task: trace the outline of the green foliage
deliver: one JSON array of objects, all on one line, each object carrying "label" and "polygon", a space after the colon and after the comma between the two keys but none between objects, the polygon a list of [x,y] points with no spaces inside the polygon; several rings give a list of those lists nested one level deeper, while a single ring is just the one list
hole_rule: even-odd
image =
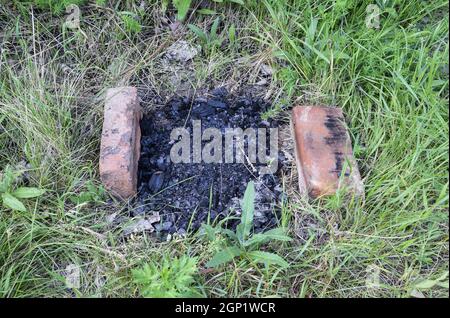
[{"label": "green foliage", "polygon": [[72,203],[79,205],[79,204],[90,203],[101,203],[103,200],[105,193],[105,189],[100,185],[101,186],[96,186],[92,181],[88,181],[85,185],[86,190],[79,193],[75,195],[71,195],[69,198]]},{"label": "green foliage", "polygon": [[[192,24],[188,24],[188,28],[198,37],[202,46],[203,50],[208,52],[212,50],[221,46],[224,41],[226,37],[226,28],[223,29],[221,33],[218,33],[219,26],[221,21],[219,16],[214,21],[211,27],[210,32],[206,32],[197,26]],[[234,43],[236,39],[236,29],[233,23],[228,29],[228,38],[230,43]]]},{"label": "green foliage", "polygon": [[125,33],[131,35],[137,34],[137,33],[141,32],[142,28],[141,24],[140,23],[137,19],[135,14],[131,12],[125,11],[123,11],[119,13],[120,18],[124,28]]},{"label": "green foliage", "polygon": [[228,229],[224,229],[220,225],[215,227],[205,224],[202,225],[203,234],[211,241],[215,241],[218,235],[222,235],[226,238],[225,243],[206,265],[208,267],[217,267],[227,263],[240,256],[249,260],[252,262],[261,263],[265,265],[275,265],[284,268],[290,266],[282,257],[276,254],[263,251],[257,250],[261,244],[274,240],[286,242],[292,240],[284,232],[283,228],[276,228],[263,233],[252,234],[251,230],[253,226],[254,206],[254,201],[255,193],[254,184],[251,180],[247,186],[241,205],[242,211],[240,223],[237,227],[236,233]]},{"label": "green foliage", "polygon": [[132,270],[133,280],[139,287],[140,293],[143,297],[158,298],[193,297],[197,297],[201,295],[196,288],[192,286],[195,281],[193,275],[197,274],[197,259],[185,255],[180,258],[164,258],[161,263],[153,261],[145,264],[142,268]]},{"label": "green foliage", "polygon": [[53,13],[51,14],[59,15],[65,12],[66,7],[70,5],[82,5],[86,3],[88,1],[84,0],[36,0],[30,1],[24,0],[26,1],[18,1],[16,2],[21,2],[22,4],[26,4],[30,3],[35,4],[37,8],[45,10],[51,10],[49,11]]},{"label": "green foliage", "polygon": [[11,166],[7,165],[2,173],[0,173],[0,193],[2,204],[7,208],[14,210],[25,212],[26,208],[20,199],[26,199],[38,197],[45,193],[45,190],[40,189],[32,187],[15,187],[17,182],[16,181],[24,172],[12,169]]},{"label": "green foliage", "polygon": [[420,298],[424,298],[423,292],[428,291],[434,288],[443,288],[448,290],[449,288],[449,281],[448,279],[449,271],[445,271],[444,273],[435,279],[420,279],[416,281],[413,285],[413,289],[410,293],[411,296]]},{"label": "green foliage", "polygon": [[242,5],[246,5],[245,4],[244,0],[213,0],[214,2],[219,3],[226,3],[224,2],[234,3]]},{"label": "green foliage", "polygon": [[182,21],[184,21],[190,8],[192,0],[173,0],[173,4],[174,6],[177,10],[177,20]]},{"label": "green foliage", "polygon": [[236,28],[234,24],[233,24],[229,27],[228,32],[228,38],[230,42],[230,44],[234,44],[236,41]]},{"label": "green foliage", "polygon": [[[185,20],[188,12],[191,7],[192,0],[172,0],[173,5],[177,10],[177,20],[181,21]],[[243,5],[245,5],[244,1],[242,0],[212,0],[216,3],[233,3]],[[217,13],[215,11],[207,8],[203,8],[196,11],[199,13],[208,15]],[[165,12],[167,8],[169,2],[168,0],[164,0],[162,3],[162,8],[163,12]]]}]

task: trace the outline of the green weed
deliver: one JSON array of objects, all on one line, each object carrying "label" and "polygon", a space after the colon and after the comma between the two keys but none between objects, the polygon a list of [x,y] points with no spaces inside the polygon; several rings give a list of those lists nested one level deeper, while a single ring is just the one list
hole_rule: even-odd
[{"label": "green weed", "polygon": [[219,226],[213,227],[203,223],[202,228],[206,236],[210,241],[214,241],[218,235],[222,235],[226,237],[224,245],[219,247],[219,250],[206,265],[208,267],[217,267],[227,263],[238,257],[242,257],[247,259],[251,262],[260,263],[267,265],[275,265],[286,268],[290,265],[280,256],[276,254],[259,250],[260,245],[273,240],[287,242],[292,239],[285,235],[283,228],[276,228],[262,233],[252,234],[251,231],[253,226],[254,202],[255,191],[253,182],[249,182],[242,201],[242,210],[241,221],[234,232],[228,229],[223,228]]},{"label": "green weed", "polygon": [[1,200],[4,206],[13,210],[21,211],[22,212],[26,212],[26,208],[20,199],[27,199],[39,197],[45,193],[45,190],[32,187],[16,186],[17,180],[25,171],[16,171],[12,169],[10,165],[7,165],[4,171],[0,172],[0,192]]},{"label": "green weed", "polygon": [[200,292],[193,285],[194,281],[194,275],[197,274],[197,265],[198,259],[186,256],[178,258],[170,259],[164,258],[160,264],[153,261],[145,264],[142,268],[133,270],[133,280],[139,287],[140,293],[143,297],[160,298],[193,297],[197,297],[201,296]]}]

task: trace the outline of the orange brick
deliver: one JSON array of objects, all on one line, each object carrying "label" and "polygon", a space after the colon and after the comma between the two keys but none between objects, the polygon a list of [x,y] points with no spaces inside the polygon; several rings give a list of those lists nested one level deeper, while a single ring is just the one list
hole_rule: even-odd
[{"label": "orange brick", "polygon": [[137,95],[137,89],[134,87],[118,87],[109,89],[106,94],[106,98],[104,110],[104,118],[101,143],[99,167],[101,180],[106,188],[119,197],[124,199],[129,198],[135,195],[137,191],[137,175],[138,163],[140,152],[140,142],[141,136],[140,125],[140,121],[142,114]]},{"label": "orange brick", "polygon": [[[307,194],[313,198],[334,194],[338,189],[344,185],[351,192],[359,196],[364,196],[364,191],[363,186],[358,168],[355,160],[353,154],[350,137],[346,128],[343,115],[341,109],[337,108],[316,106],[298,106],[293,108],[292,117],[292,125],[295,142],[296,161],[299,179],[299,189],[302,194]],[[348,167],[344,172],[344,167]],[[343,172],[344,176],[340,179]]]}]

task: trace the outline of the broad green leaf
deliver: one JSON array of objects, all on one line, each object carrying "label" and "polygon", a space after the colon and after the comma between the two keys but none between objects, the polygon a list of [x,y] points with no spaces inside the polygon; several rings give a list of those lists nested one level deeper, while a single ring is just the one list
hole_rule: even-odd
[{"label": "broad green leaf", "polygon": [[307,31],[305,42],[309,44],[309,45],[313,45],[318,23],[318,18],[311,18],[311,22]]},{"label": "broad green leaf", "polygon": [[22,199],[38,197],[45,193],[45,190],[36,188],[34,187],[18,187],[12,194],[13,196],[17,198]]},{"label": "broad green leaf", "polygon": [[250,246],[256,244],[261,244],[272,240],[285,241],[290,241],[292,240],[289,236],[285,235],[284,230],[283,228],[276,228],[263,233],[254,234],[249,240],[245,241],[243,245],[246,246]]},{"label": "broad green leaf", "polygon": [[177,10],[177,20],[182,21],[184,21],[186,17],[188,12],[191,5],[191,0],[173,0],[173,4],[174,6]]},{"label": "broad green leaf", "polygon": [[417,289],[430,289],[435,286],[439,286],[448,289],[448,281],[444,281],[448,276],[449,272],[447,271],[438,278],[434,280],[426,279],[420,281],[413,286]]},{"label": "broad green leaf", "polygon": [[198,12],[199,14],[210,15],[215,15],[217,12],[213,10],[205,8],[204,9],[200,9],[195,12]]},{"label": "broad green leaf", "polygon": [[232,43],[234,43],[236,38],[236,29],[234,24],[232,24],[229,28],[228,33],[229,41]]},{"label": "broad green leaf", "polygon": [[425,298],[425,295],[424,297],[423,293],[416,289],[415,289],[411,291],[410,296],[417,298]]},{"label": "broad green leaf", "polygon": [[220,17],[217,17],[214,21],[212,26],[211,28],[210,35],[211,39],[215,39],[217,35],[217,32],[220,21]]},{"label": "broad green leaf", "polygon": [[243,5],[245,4],[243,0],[229,0],[227,1],[231,2],[238,4]]},{"label": "broad green leaf", "polygon": [[204,233],[208,239],[210,241],[214,241],[218,232],[216,228],[215,228],[210,225],[206,224],[202,224],[201,229]]},{"label": "broad green leaf", "polygon": [[439,281],[434,280],[430,280],[424,279],[426,280],[422,280],[414,285],[416,289],[429,289],[435,286],[438,282]]},{"label": "broad green leaf", "polygon": [[249,258],[256,262],[266,264],[273,264],[278,265],[284,268],[286,268],[290,265],[283,258],[276,254],[267,252],[259,251],[254,251],[248,253]]},{"label": "broad green leaf", "polygon": [[449,271],[444,272],[439,278],[436,279],[439,281],[441,281],[446,280],[449,274]]},{"label": "broad green leaf", "polygon": [[228,247],[221,251],[217,252],[209,262],[207,262],[206,266],[209,267],[217,267],[220,265],[227,263],[233,259],[241,254],[241,250],[238,247],[234,246],[232,247]]},{"label": "broad green leaf", "polygon": [[449,281],[445,281],[443,282],[438,282],[436,285],[443,288],[448,289],[449,289]]},{"label": "broad green leaf", "polygon": [[269,230],[263,233],[266,237],[268,237],[272,240],[287,241],[291,241],[292,239],[288,236],[285,234],[285,230],[281,227],[280,227]]},{"label": "broad green leaf", "polygon": [[161,10],[164,14],[167,10],[169,4],[169,0],[162,0],[161,9]]},{"label": "broad green leaf", "polygon": [[13,210],[16,210],[24,212],[26,211],[26,209],[22,202],[10,194],[8,193],[4,193],[0,196],[2,197],[3,204],[7,207]]},{"label": "broad green leaf", "polygon": [[237,239],[236,233],[229,229],[221,229],[221,232],[226,235],[231,239],[233,240]]},{"label": "broad green leaf", "polygon": [[300,40],[306,47],[314,52],[317,56],[323,60],[328,64],[330,64],[330,60],[320,51],[318,50],[314,47],[308,43],[302,40]]},{"label": "broad green leaf", "polygon": [[247,186],[241,206],[242,208],[241,223],[238,225],[237,230],[238,237],[241,243],[245,241],[249,235],[253,224],[254,204],[255,190],[253,181],[250,181]]},{"label": "broad green leaf", "polygon": [[82,192],[77,195],[73,195],[69,197],[70,201],[73,203],[78,205],[81,204],[93,201],[92,198],[91,194],[88,192]]},{"label": "broad green leaf", "polygon": [[247,240],[242,243],[244,247],[247,247],[253,245],[261,244],[267,242],[269,239],[266,235],[262,233],[257,233],[259,234],[253,234],[251,238]]},{"label": "broad green leaf", "polygon": [[23,172],[18,170],[13,170],[10,165],[6,165],[6,167],[0,173],[0,193],[4,192],[8,192],[8,191],[12,186],[15,181]]},{"label": "broad green leaf", "polygon": [[191,24],[188,24],[188,28],[198,36],[201,41],[206,42],[207,42],[207,34],[206,36],[205,32],[195,25]]}]

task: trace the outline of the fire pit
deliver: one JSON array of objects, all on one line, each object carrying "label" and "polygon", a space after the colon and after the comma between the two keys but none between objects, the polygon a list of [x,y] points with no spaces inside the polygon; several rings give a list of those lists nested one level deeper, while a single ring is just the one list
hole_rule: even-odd
[{"label": "fire pit", "polygon": [[[199,229],[202,223],[213,223],[224,219],[227,228],[235,230],[241,211],[240,202],[249,181],[253,181],[256,187],[254,221],[254,231],[259,232],[275,227],[280,217],[280,207],[285,197],[281,184],[281,175],[289,170],[290,161],[279,149],[279,127],[286,131],[287,126],[273,119],[262,120],[261,115],[271,106],[262,99],[253,95],[251,90],[243,90],[235,94],[230,93],[222,86],[200,96],[188,97],[174,97],[160,107],[154,107],[142,118],[139,100],[146,100],[146,95],[138,96],[137,90],[131,86],[108,90],[100,154],[100,175],[105,186],[120,198],[133,198],[132,217],[136,217],[138,223],[124,230],[125,234],[145,231],[154,232],[162,239],[174,234],[182,235]],[[340,188],[353,195],[364,197],[363,186],[356,162],[353,156],[350,137],[345,126],[345,119],[340,108],[314,106],[299,106],[294,108],[292,119],[292,141],[295,145],[295,155],[299,180],[299,194],[313,198],[334,195]]]},{"label": "fire pit", "polygon": [[141,154],[138,171],[138,193],[135,208],[132,212],[134,216],[157,213],[161,216],[160,223],[154,225],[157,233],[164,235],[177,233],[181,234],[198,229],[202,223],[209,223],[226,218],[228,227],[234,229],[237,223],[234,219],[240,216],[240,202],[248,182],[254,180],[256,188],[254,230],[259,232],[276,226],[280,213],[279,205],[283,197],[280,181],[280,172],[284,168],[285,158],[278,150],[278,122],[274,120],[263,121],[260,115],[271,105],[244,92],[236,95],[229,94],[225,88],[218,88],[204,96],[193,98],[174,97],[164,106],[145,115],[141,122]]}]

